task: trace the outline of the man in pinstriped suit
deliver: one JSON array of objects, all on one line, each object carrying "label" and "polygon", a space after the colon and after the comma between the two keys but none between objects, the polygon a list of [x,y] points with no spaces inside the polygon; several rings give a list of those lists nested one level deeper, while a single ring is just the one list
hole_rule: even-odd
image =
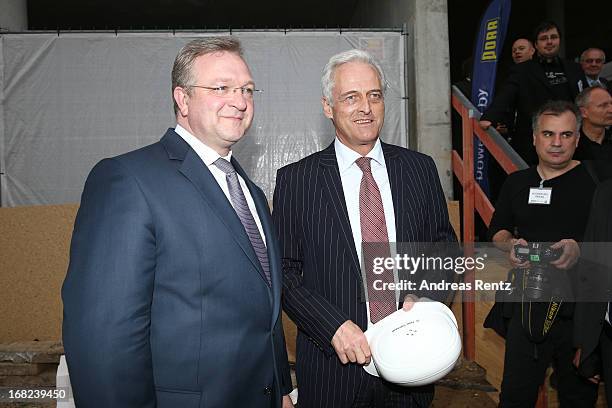
[{"label": "man in pinstriped suit", "polygon": [[[283,306],[298,327],[297,350],[297,375],[300,408],[387,407],[427,407],[433,399],[433,385],[416,388],[399,387],[367,374],[361,366],[370,362],[370,349],[363,333],[373,321],[374,308],[361,300],[362,282],[360,267],[362,261],[361,242],[376,242],[365,238],[371,235],[369,218],[378,218],[388,242],[455,242],[455,236],[449,222],[446,204],[433,160],[428,156],[396,146],[382,143],[378,137],[384,121],[384,89],[386,85],[382,69],[369,53],[359,50],[351,50],[332,57],[325,68],[322,80],[324,114],[334,123],[336,138],[330,146],[278,171],[274,196],[273,218],[279,232],[283,265]],[[367,176],[376,191],[377,205],[372,205],[363,201],[364,180]],[[411,307],[416,297],[410,294],[393,303],[393,309]],[[377,207],[379,212],[372,211],[364,216],[364,207]]]}]

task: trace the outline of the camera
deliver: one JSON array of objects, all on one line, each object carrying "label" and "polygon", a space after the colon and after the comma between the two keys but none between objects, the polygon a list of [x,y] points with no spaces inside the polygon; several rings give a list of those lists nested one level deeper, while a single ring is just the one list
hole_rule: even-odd
[{"label": "camera", "polygon": [[559,259],[562,253],[562,249],[553,249],[548,246],[541,243],[530,243],[527,245],[518,245],[514,247],[515,256],[522,261],[530,261],[530,267],[524,271],[522,289],[525,296],[528,300],[538,301],[549,298],[555,291],[556,285],[553,285],[553,277],[550,271],[549,262]]}]

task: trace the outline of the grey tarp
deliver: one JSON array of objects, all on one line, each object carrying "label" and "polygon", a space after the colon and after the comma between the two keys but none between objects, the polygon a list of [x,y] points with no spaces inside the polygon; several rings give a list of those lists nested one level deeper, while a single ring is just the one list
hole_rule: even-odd
[{"label": "grey tarp", "polygon": [[[56,204],[79,201],[85,177],[97,161],[155,142],[175,123],[172,106],[170,72],[175,55],[183,44],[195,37],[230,34],[226,33],[169,32],[165,33],[126,32],[114,33],[72,32],[68,33],[29,33],[0,35],[0,178],[2,206]],[[386,98],[386,115],[382,140],[405,146],[407,141],[404,92],[404,39],[400,32],[344,32],[320,31],[258,32],[241,31],[231,33],[241,40],[257,87],[265,91],[255,99],[255,118],[249,133],[233,150],[246,170],[271,200],[277,169],[325,147],[333,139],[333,127],[322,114],[320,80],[323,67],[331,55],[352,48],[366,48],[380,59],[387,74],[390,88]]]}]

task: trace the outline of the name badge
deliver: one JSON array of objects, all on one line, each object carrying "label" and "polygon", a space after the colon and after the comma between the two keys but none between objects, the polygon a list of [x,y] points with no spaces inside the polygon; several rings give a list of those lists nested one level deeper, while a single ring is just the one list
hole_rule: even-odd
[{"label": "name badge", "polygon": [[540,187],[536,188],[530,188],[529,195],[528,204],[549,205],[551,201],[552,189],[551,187]]}]

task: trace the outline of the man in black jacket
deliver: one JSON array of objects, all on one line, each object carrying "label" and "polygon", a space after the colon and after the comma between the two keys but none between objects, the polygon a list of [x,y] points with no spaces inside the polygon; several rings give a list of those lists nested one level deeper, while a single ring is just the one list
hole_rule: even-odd
[{"label": "man in black jacket", "polygon": [[[578,242],[582,240],[588,217],[590,203],[597,184],[587,165],[572,159],[579,137],[579,116],[574,105],[566,101],[553,101],[542,106],[534,115],[534,133],[532,138],[539,161],[538,165],[510,174],[502,187],[491,222],[489,232],[495,246],[509,253],[509,258],[518,275],[515,285],[520,289],[525,282],[522,277],[528,269],[532,274],[529,282],[543,282],[542,277],[560,283],[573,276],[580,253]],[[546,286],[537,284],[538,296],[519,290],[519,299],[504,298],[502,318],[507,318],[504,369],[500,397],[500,408],[521,408],[535,406],[538,388],[542,383],[549,364],[554,363],[561,407],[593,407],[596,400],[597,387],[576,374],[571,361],[574,357],[573,320],[573,306],[565,295],[545,295]],[[559,258],[541,266],[546,272],[536,276],[533,265],[515,255],[514,246],[538,243],[562,251]]]},{"label": "man in black jacket", "polygon": [[548,100],[563,100],[572,101],[587,83],[580,66],[573,62],[561,59],[559,55],[561,36],[558,26],[553,22],[543,22],[536,28],[534,42],[537,54],[532,60],[517,64],[512,67],[507,78],[496,95],[491,105],[482,117],[480,124],[485,130],[492,125],[496,126],[500,124],[510,125],[516,114],[515,131],[510,143],[520,156],[529,164],[537,164],[537,158],[532,142],[532,135],[531,118],[536,110]]},{"label": "man in black jacket", "polygon": [[582,254],[580,287],[578,291],[574,323],[574,343],[577,350],[574,361],[580,373],[595,382],[600,379],[599,367],[603,373],[606,396],[608,406],[612,406],[612,330],[610,310],[611,291],[612,251],[610,251],[610,242],[612,238],[612,180],[608,180],[599,185],[593,197],[589,219],[585,233]]},{"label": "man in black jacket", "polygon": [[603,160],[612,163],[612,144],[610,128],[612,125],[612,96],[605,87],[599,84],[595,84],[580,93],[576,99],[576,104],[580,110],[582,118],[582,126],[580,131],[581,135],[578,146],[574,155],[574,159],[579,160]]}]

